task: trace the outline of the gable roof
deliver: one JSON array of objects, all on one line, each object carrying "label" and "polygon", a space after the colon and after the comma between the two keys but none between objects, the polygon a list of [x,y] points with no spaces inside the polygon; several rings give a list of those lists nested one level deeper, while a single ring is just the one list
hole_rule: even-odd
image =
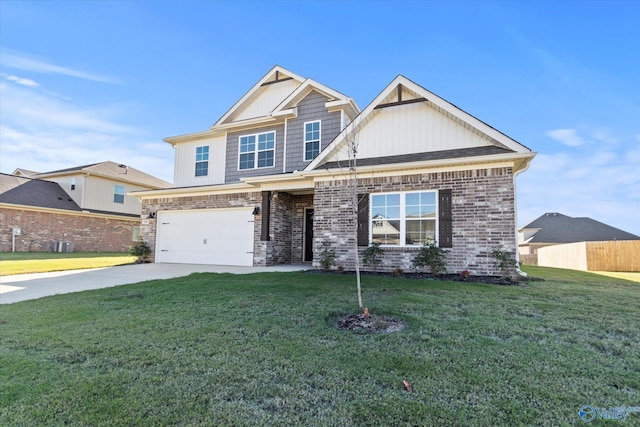
[{"label": "gable roof", "polygon": [[67,175],[71,175],[79,173],[99,176],[105,178],[116,180],[153,188],[167,188],[172,187],[172,184],[163,180],[126,165],[109,161],[74,167],[36,174],[32,177],[40,179],[45,178],[53,178],[57,176]]},{"label": "gable roof", "polygon": [[54,182],[5,174],[0,174],[0,203],[59,209],[75,211],[83,211],[76,203],[58,184]]},{"label": "gable roof", "polygon": [[304,78],[280,66],[276,65],[268,72],[219,119],[211,126],[212,130],[246,124],[255,124],[256,121],[275,120],[279,117],[296,116],[295,108],[298,103],[312,91],[317,91],[328,98],[327,107],[333,109],[343,108],[353,117],[360,111],[354,100],[339,92],[310,78]]},{"label": "gable roof", "polygon": [[[329,145],[304,169],[308,171],[322,167],[328,167],[324,164],[345,146],[350,138],[375,118],[382,111],[390,107],[419,103],[426,104],[460,125],[483,138],[486,146],[493,146],[502,148],[501,155],[511,155],[527,159],[518,167],[521,169],[525,168],[529,161],[535,154],[528,148],[485,123],[405,77],[398,75]],[[405,159],[400,158],[394,159],[387,157],[379,163],[383,164]],[[455,154],[464,156],[466,152],[462,150]],[[446,158],[440,155],[440,159]],[[358,159],[358,165],[362,160]]]},{"label": "gable roof", "polygon": [[38,174],[39,172],[26,169],[18,168],[11,174],[17,176],[21,176],[30,177]]},{"label": "gable roof", "polygon": [[[259,95],[268,86],[279,83],[292,80],[300,84],[306,79],[278,65],[276,65],[268,72],[247,92],[221,117],[212,125],[212,128],[218,127],[233,121],[231,120],[232,116],[242,109],[247,107],[247,105]],[[285,98],[283,97],[280,101]]]},{"label": "gable roof", "polygon": [[525,243],[571,243],[587,241],[637,240],[640,240],[639,236],[635,235],[605,224],[587,217],[582,217],[574,218],[558,213],[546,213],[518,230],[522,231],[528,229],[539,230]]}]

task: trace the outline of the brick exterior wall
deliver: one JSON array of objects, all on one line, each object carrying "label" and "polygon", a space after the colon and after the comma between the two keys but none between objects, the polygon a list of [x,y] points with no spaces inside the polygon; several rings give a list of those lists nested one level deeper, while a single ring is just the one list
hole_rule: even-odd
[{"label": "brick exterior wall", "polygon": [[[269,241],[261,241],[261,224],[262,214],[255,216],[254,229],[254,265],[259,266],[296,263],[302,263],[304,208],[313,208],[313,195],[295,196],[285,192],[274,192],[271,199]],[[144,200],[142,208],[143,218],[141,228],[141,235],[153,252],[149,258],[152,262],[155,258],[156,227],[157,212],[167,210],[185,210],[242,207],[253,207],[262,205],[262,195],[259,191],[250,193],[242,193],[188,197],[173,197]],[[146,218],[150,212],[156,213],[156,218]]]},{"label": "brick exterior wall", "polygon": [[[500,275],[496,266],[490,252],[496,247],[515,255],[517,248],[515,228],[515,208],[513,175],[511,167],[407,175],[358,180],[358,193],[452,189],[453,247],[449,250],[446,260],[448,273],[455,273],[468,270],[475,275]],[[336,265],[348,270],[355,269],[353,250],[356,237],[354,231],[354,216],[350,198],[350,182],[346,180],[316,182],[314,204],[315,209],[314,228],[314,268],[321,268],[318,261],[322,242],[329,242],[336,254]],[[398,267],[406,272],[411,270],[411,262],[420,248],[384,248],[383,260],[377,271],[392,271]]]},{"label": "brick exterior wall", "polygon": [[133,233],[133,227],[140,225],[140,218],[118,219],[84,213],[59,213],[47,212],[25,209],[12,209],[2,208],[0,212],[0,252],[11,252],[12,246],[11,228],[18,226],[21,230],[21,234],[15,237],[15,251],[20,252],[40,252],[53,251],[55,241],[67,241],[73,243],[73,252],[127,252],[132,243]]},{"label": "brick exterior wall", "polygon": [[[260,191],[259,192],[243,193],[181,197],[166,197],[143,200],[141,214],[143,219],[140,230],[140,234],[151,250],[149,260],[153,262],[155,258],[157,226],[156,228],[157,212],[166,210],[175,211],[186,210],[261,206],[262,198]],[[254,232],[254,265],[267,265],[268,242],[260,242],[261,223],[259,214],[255,217]],[[147,218],[151,212],[156,214],[156,218]]]}]

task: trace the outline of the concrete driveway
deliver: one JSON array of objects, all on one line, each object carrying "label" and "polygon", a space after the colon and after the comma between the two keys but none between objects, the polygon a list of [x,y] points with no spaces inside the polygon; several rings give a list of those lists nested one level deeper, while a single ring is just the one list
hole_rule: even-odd
[{"label": "concrete driveway", "polygon": [[207,272],[241,274],[264,272],[299,271],[311,269],[311,265],[285,265],[265,267],[250,267],[180,264],[151,263],[119,266],[95,269],[4,276],[0,276],[0,304],[5,304],[55,295],[116,286],[160,279],[167,279],[186,276],[196,272]]}]

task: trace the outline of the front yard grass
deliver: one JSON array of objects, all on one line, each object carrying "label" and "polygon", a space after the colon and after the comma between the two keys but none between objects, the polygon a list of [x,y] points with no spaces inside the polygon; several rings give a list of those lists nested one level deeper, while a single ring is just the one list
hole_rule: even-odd
[{"label": "front yard grass", "polygon": [[136,262],[136,257],[123,252],[97,253],[82,252],[72,253],[34,252],[22,252],[6,253],[0,253],[0,276],[31,273],[36,273],[82,269],[109,267],[119,265],[130,264]]},{"label": "front yard grass", "polygon": [[[389,334],[370,334],[336,330],[334,323],[338,316],[357,311],[354,276],[316,273],[274,273],[246,275],[194,274],[185,278],[148,282],[0,306],[0,418],[2,425],[87,425],[98,426],[167,425],[268,425],[388,426],[421,425],[581,425],[577,410],[585,404],[599,407],[640,406],[640,284],[581,272],[536,268],[527,270],[534,276],[550,279],[512,287],[469,283],[363,276],[364,302],[373,313],[402,317],[407,323],[405,331]],[[625,425],[640,425],[640,413],[631,413]],[[411,382],[414,392],[406,391],[402,380]]]}]

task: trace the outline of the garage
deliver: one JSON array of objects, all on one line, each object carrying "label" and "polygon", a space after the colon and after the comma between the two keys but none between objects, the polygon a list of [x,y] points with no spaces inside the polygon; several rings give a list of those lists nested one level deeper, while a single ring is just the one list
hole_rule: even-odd
[{"label": "garage", "polygon": [[230,209],[195,210],[185,211],[161,211],[157,213],[157,219],[156,262],[251,266],[253,265],[254,219],[252,213],[252,208],[236,208]]}]

